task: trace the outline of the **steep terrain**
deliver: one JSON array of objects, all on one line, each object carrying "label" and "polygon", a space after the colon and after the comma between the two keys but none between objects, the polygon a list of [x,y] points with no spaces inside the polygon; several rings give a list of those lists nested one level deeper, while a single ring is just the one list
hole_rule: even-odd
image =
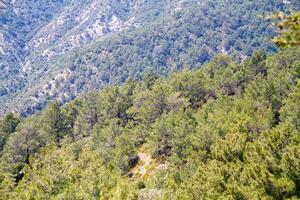
[{"label": "steep terrain", "polygon": [[[248,200],[293,200],[300,199],[300,72],[300,12],[286,15],[278,12],[276,23],[281,32],[272,40],[279,46],[278,52],[268,55],[266,51],[258,49],[249,57],[241,49],[242,54],[231,49],[242,48],[237,45],[232,46],[222,54],[231,53],[232,55],[218,55],[199,68],[193,70],[195,61],[192,53],[185,60],[190,64],[184,69],[164,77],[152,72],[145,73],[142,81],[128,78],[123,85],[108,86],[99,91],[95,91],[60,106],[58,102],[51,102],[40,112],[23,118],[10,112],[0,119],[0,200],[47,199],[80,200],[84,199],[119,200],[209,200],[213,199]],[[108,63],[97,65],[99,55],[112,56],[111,60],[106,59],[114,65],[101,80],[106,80],[106,84],[121,83],[126,75],[125,70],[135,70],[135,58],[143,54],[149,57],[147,66],[163,74],[169,72],[165,69],[180,69],[181,58],[175,61],[169,61],[168,65],[157,68],[154,64],[159,62],[184,43],[170,47],[153,45],[169,37],[174,39],[172,44],[188,32],[192,35],[197,29],[190,24],[182,27],[176,26],[178,32],[173,32],[173,21],[166,25],[164,20],[172,19],[172,15],[160,21],[165,27],[158,26],[127,33],[129,35],[116,34],[88,46],[81,51],[69,54],[70,58],[63,56],[56,62],[56,66],[67,66],[62,68],[63,72],[56,76],[44,90],[54,92],[68,76],[86,69],[79,79],[86,77],[82,87],[98,79],[91,79],[101,67],[105,70]],[[129,59],[134,68],[121,66]],[[146,53],[151,47],[160,54]],[[177,23],[189,20],[182,15]],[[35,93],[36,100],[40,99],[42,93]],[[140,67],[138,76],[142,76],[144,68]],[[52,72],[54,76],[56,71],[55,65],[48,65],[54,67]],[[48,82],[46,75],[39,78]],[[115,68],[120,69],[118,73],[114,72]],[[157,32],[149,34],[148,30]],[[118,61],[113,64],[115,57]],[[211,42],[207,36],[206,41]]]},{"label": "steep terrain", "polygon": [[24,77],[20,75],[21,68],[26,58],[32,50],[28,46],[29,41],[32,39],[34,34],[53,19],[55,15],[61,11],[67,1],[61,0],[44,0],[38,1],[30,0],[26,1],[7,0],[1,1],[0,10],[0,75],[0,95],[1,97],[15,92],[23,88],[25,83]]},{"label": "steep terrain", "polygon": [[86,199],[122,200],[203,200],[220,199],[243,200],[261,199],[272,200],[291,200],[300,198],[300,70],[300,47],[293,47],[268,56],[261,50],[243,62],[234,62],[229,56],[218,56],[199,69],[185,70],[173,74],[165,78],[160,78],[152,73],[148,73],[143,81],[128,80],[121,86],[111,86],[70,102],[61,107],[56,103],[51,103],[41,112],[25,118],[20,118],[11,114],[0,120],[0,200],[47,199],[77,200]]},{"label": "steep terrain", "polygon": [[[62,1],[58,0],[48,1],[20,1],[6,1],[1,7],[2,10],[0,18],[1,54],[1,88],[0,92],[1,108],[5,107],[1,104],[6,101],[11,101],[12,97],[19,92],[26,90],[25,86],[36,83],[33,77],[34,73],[42,74],[48,76],[48,71],[52,71],[52,67],[48,67],[49,62],[56,59],[57,57],[75,49],[78,49],[98,39],[110,34],[127,30],[131,28],[144,25],[152,21],[167,7],[173,2],[168,2],[156,1],[150,2],[142,0],[134,1],[130,0],[126,1],[94,0],[70,1]],[[26,96],[28,100],[32,97]],[[39,90],[44,90],[41,86]]]},{"label": "steep terrain", "polygon": [[187,66],[191,68],[198,67],[218,53],[231,54],[237,59],[244,59],[252,53],[254,48],[263,48],[270,52],[274,51],[275,47],[268,41],[267,37],[274,35],[269,23],[260,16],[278,10],[284,10],[294,7],[298,7],[299,1],[251,1],[229,0],[225,1],[199,0],[186,1],[178,0],[149,1],[145,0],[60,0],[26,1],[20,0],[10,1],[2,1],[0,19],[0,101],[1,113],[9,111],[20,111],[26,115],[42,108],[50,100],[56,99],[61,102],[66,102],[89,91],[101,88],[108,84],[120,84],[129,77],[141,78],[144,71],[154,71],[160,74],[164,75]]}]

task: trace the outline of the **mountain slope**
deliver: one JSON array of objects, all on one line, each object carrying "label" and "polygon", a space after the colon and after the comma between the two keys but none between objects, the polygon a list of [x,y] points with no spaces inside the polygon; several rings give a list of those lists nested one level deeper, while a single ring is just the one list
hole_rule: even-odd
[{"label": "mountain slope", "polygon": [[31,0],[25,1],[19,1],[7,0],[2,2],[0,6],[0,71],[0,95],[1,97],[15,92],[23,88],[25,84],[24,77],[20,76],[21,67],[31,50],[26,46],[36,32],[39,29],[51,21],[58,12],[60,12],[66,2],[62,0],[47,0],[35,1]]},{"label": "mountain slope", "polygon": [[256,52],[252,57],[236,64],[229,56],[218,56],[199,69],[185,70],[173,74],[165,78],[161,78],[149,72],[143,81],[128,80],[123,86],[112,86],[73,101],[61,107],[56,103],[51,103],[40,113],[21,119],[10,114],[0,121],[0,199],[62,199],[66,200],[83,199],[143,200],[162,199],[168,200],[229,199],[237,200],[244,199],[270,199],[287,200],[300,198],[300,147],[300,47],[294,47],[269,56],[261,51]]},{"label": "mountain slope", "polygon": [[207,0],[201,1],[196,0],[190,1],[169,0],[161,1],[131,0],[116,1],[110,0],[90,0],[88,1],[51,1],[58,9],[48,8],[54,11],[47,20],[41,20],[43,25],[37,25],[22,44],[15,57],[21,54],[21,62],[12,62],[14,67],[5,67],[11,70],[0,80],[1,88],[0,104],[2,113],[15,110],[27,114],[43,107],[50,100],[56,99],[61,102],[65,102],[88,91],[101,88],[108,84],[118,84],[124,82],[129,76],[138,78],[142,77],[143,72],[149,70],[164,75],[187,66],[191,68],[198,67],[218,53],[231,54],[238,59],[243,59],[251,54],[254,48],[263,48],[270,52],[274,51],[275,47],[266,39],[274,34],[268,22],[258,16],[277,10],[285,10],[292,5],[279,1],[242,1],[238,0],[218,1]]}]

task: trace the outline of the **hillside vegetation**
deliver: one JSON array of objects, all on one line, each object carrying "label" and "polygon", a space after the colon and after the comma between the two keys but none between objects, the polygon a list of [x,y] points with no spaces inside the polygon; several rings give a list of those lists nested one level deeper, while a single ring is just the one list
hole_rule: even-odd
[{"label": "hillside vegetation", "polygon": [[108,85],[117,85],[123,83],[130,77],[141,79],[145,71],[152,71],[165,76],[170,73],[185,68],[196,68],[207,62],[217,54],[230,54],[234,60],[243,60],[251,55],[255,49],[262,48],[268,53],[274,52],[277,48],[268,39],[276,34],[264,16],[277,10],[282,11],[300,8],[299,1],[257,0],[227,0],[223,1],[207,0],[157,0],[153,1],[139,0],[124,0],[120,1],[110,0],[101,1],[97,0],[53,0],[33,1],[15,0],[10,2],[4,12],[0,12],[0,115],[12,111],[19,112],[23,115],[28,115],[45,107],[49,101],[56,100],[61,103],[67,102],[90,91],[100,89]]},{"label": "hillside vegetation", "polygon": [[114,86],[108,87],[99,92],[94,92],[81,99],[77,99],[61,107],[56,103],[51,103],[40,113],[21,119],[9,114],[1,122],[1,154],[0,199],[7,199],[148,199],[276,199],[300,199],[300,114],[300,47],[293,47],[268,56],[262,51],[255,52],[252,57],[243,62],[235,62],[228,56],[218,56],[201,68],[192,70],[187,69],[162,78],[150,72],[146,74],[143,81],[127,80],[123,86]]}]

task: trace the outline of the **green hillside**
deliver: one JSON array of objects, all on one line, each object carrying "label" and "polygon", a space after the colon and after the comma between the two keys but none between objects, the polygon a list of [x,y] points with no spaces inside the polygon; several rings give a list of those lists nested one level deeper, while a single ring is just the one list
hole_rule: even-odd
[{"label": "green hillside", "polygon": [[[42,12],[39,18],[53,21],[39,30],[40,20],[36,21],[37,33],[32,41],[41,41],[38,48],[43,49],[45,44],[60,52],[46,63],[36,52],[25,59],[37,58],[23,74],[12,74],[20,78],[22,85],[12,94],[1,95],[6,102],[0,108],[4,116],[0,120],[0,200],[187,200],[295,200],[300,198],[300,12],[274,12],[266,22],[252,16],[262,12],[261,8],[272,11],[272,5],[282,11],[293,2],[236,1],[171,1],[159,7],[152,7],[160,4],[144,0],[120,1],[87,1],[88,12],[84,12],[80,8],[85,1],[54,1],[47,6],[66,5],[64,9],[58,8],[52,16]],[[79,46],[68,46],[69,51],[54,44],[69,44],[70,32],[92,31],[82,27],[94,27],[94,19],[98,28],[103,25],[111,32],[90,40],[82,40]],[[0,1],[0,11],[10,8],[17,14],[16,1]],[[0,27],[0,53],[10,46],[1,39],[8,29]],[[60,10],[81,11],[76,17],[69,12],[67,26],[63,21],[67,14]],[[135,20],[131,16],[143,16],[144,25],[129,24]],[[56,36],[49,40],[37,39],[49,30]],[[98,12],[103,18],[99,21],[95,17]],[[256,10],[251,13],[239,7]],[[6,90],[0,82],[0,92]],[[79,24],[73,23],[71,19],[79,20]],[[9,84],[8,75],[3,83]],[[28,1],[25,6],[36,1]],[[265,39],[268,32],[270,40]],[[14,34],[15,40],[21,40]],[[113,15],[118,11],[120,16]],[[17,78],[14,83],[19,84]]]},{"label": "green hillside", "polygon": [[59,107],[57,103],[52,103],[40,113],[21,120],[9,114],[1,122],[1,154],[0,199],[149,199],[300,199],[300,134],[299,106],[300,92],[300,47],[293,47],[267,57],[263,51],[258,51],[250,58],[243,62],[235,62],[228,56],[218,56],[200,69],[186,70],[162,78],[152,73],[147,73],[142,81],[127,80],[123,86],[111,86]]}]

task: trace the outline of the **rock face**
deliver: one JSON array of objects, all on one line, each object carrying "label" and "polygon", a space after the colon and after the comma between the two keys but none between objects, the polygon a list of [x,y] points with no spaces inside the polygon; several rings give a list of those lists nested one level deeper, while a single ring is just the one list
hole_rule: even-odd
[{"label": "rock face", "polygon": [[[273,49],[272,45],[263,42],[265,37],[272,32],[267,23],[263,23],[255,20],[257,10],[262,9],[267,12],[277,9],[283,10],[292,5],[299,7],[291,2],[287,4],[273,0],[268,2],[261,0],[255,2],[247,0],[240,10],[234,7],[240,4],[241,0],[231,0],[226,3],[209,0],[64,0],[0,0],[0,116],[4,113],[10,111],[20,112],[25,115],[40,109],[50,100],[56,100],[63,103],[94,89],[100,89],[108,84],[120,84],[129,76],[139,78],[143,71],[151,69],[159,73],[166,74],[172,69],[178,69],[185,65],[199,66],[216,53],[230,54],[234,45],[243,54],[251,53],[251,47],[260,46],[267,49]],[[254,41],[246,39],[244,34],[249,34],[251,39],[261,34],[261,40]],[[249,14],[249,9],[254,11],[252,17],[239,18],[244,12]],[[220,23],[216,23],[219,19],[222,14]],[[256,26],[256,31],[250,28]],[[191,59],[193,63],[186,62]]]},{"label": "rock face", "polygon": [[112,5],[113,1],[101,1],[74,1],[64,8],[63,12],[62,12],[48,24],[38,31],[28,44],[28,48],[33,50],[33,58],[29,57],[25,63],[28,62],[37,55],[35,52],[39,52],[38,59],[42,61],[48,61],[57,55],[60,55],[73,49],[82,47],[108,34],[121,31],[132,26],[134,22],[134,19],[127,19],[122,16],[118,16]]}]

